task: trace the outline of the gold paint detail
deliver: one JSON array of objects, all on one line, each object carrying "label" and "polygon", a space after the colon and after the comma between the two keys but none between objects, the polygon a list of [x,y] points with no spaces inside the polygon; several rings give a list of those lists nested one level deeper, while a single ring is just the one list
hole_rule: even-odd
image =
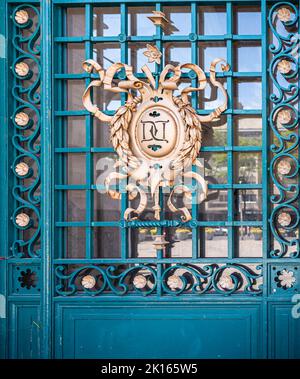
[{"label": "gold paint detail", "polygon": [[277,221],[278,219],[278,223],[283,227],[286,227],[290,225],[292,221],[291,215],[289,213],[285,212],[281,212],[278,216]]},{"label": "gold paint detail", "polygon": [[279,62],[277,68],[278,66],[278,71],[283,74],[287,74],[291,71],[292,65],[291,67],[291,62],[287,60],[284,60],[284,59]]},{"label": "gold paint detail", "polygon": [[147,285],[147,280],[145,276],[140,274],[138,275],[136,275],[133,280],[133,285],[138,289],[142,289],[146,287]]},{"label": "gold paint detail", "polygon": [[[210,66],[210,81],[213,86],[220,90],[224,98],[223,103],[209,114],[204,116],[198,115],[190,103],[190,93],[204,90],[207,84],[207,79],[203,70],[195,64],[187,63],[176,66],[169,64],[165,66],[160,76],[158,86],[148,66],[144,65],[141,69],[145,76],[146,80],[140,80],[133,75],[133,68],[125,64],[117,63],[110,66],[106,71],[96,62],[92,60],[88,60],[83,63],[83,69],[90,74],[94,70],[98,73],[99,79],[92,81],[85,90],[82,98],[84,107],[101,121],[110,122],[110,136],[112,144],[119,157],[115,167],[120,170],[111,173],[107,176],[104,183],[108,194],[114,199],[121,199],[121,194],[110,186],[111,181],[121,180],[130,177],[135,184],[129,183],[126,188],[130,198],[134,199],[138,196],[139,202],[136,208],[129,207],[124,214],[124,220],[132,220],[137,218],[146,208],[148,200],[147,191],[154,200],[153,210],[155,219],[159,220],[161,210],[159,204],[159,187],[173,186],[177,176],[182,175],[195,180],[202,187],[202,193],[199,197],[200,201],[205,200],[207,193],[207,185],[202,175],[192,172],[185,172],[184,169],[196,163],[202,140],[202,122],[209,123],[218,119],[227,108],[228,96],[223,86],[216,78],[216,65],[225,61],[221,59],[215,59]],[[114,116],[105,115],[97,105],[92,103],[91,90],[102,86],[107,90],[114,93],[127,93],[127,101],[124,105],[118,108]],[[168,206],[174,212],[182,212],[182,221],[187,221],[192,218],[187,206],[177,209],[172,202],[172,196],[180,190],[184,193],[185,201],[190,202],[192,196],[191,190],[182,185],[178,190],[171,192]],[[182,74],[185,69],[193,71],[197,77],[198,87],[188,86],[179,90]],[[113,79],[121,69],[125,72],[125,78],[114,85]],[[225,62],[222,69],[228,70],[229,66]],[[179,91],[180,95],[174,96],[174,91]]]},{"label": "gold paint detail", "polygon": [[96,284],[96,280],[94,276],[90,275],[87,275],[83,277],[81,281],[81,285],[86,289],[90,289],[94,288]]},{"label": "gold paint detail", "polygon": [[16,72],[18,76],[23,77],[25,77],[29,72],[29,66],[24,62],[20,62],[15,65],[15,72]]},{"label": "gold paint detail", "polygon": [[154,63],[160,64],[161,62],[161,58],[162,54],[158,49],[156,46],[153,46],[149,44],[147,44],[146,47],[147,47],[147,51],[146,51],[142,54],[144,55],[148,58],[148,62],[151,63],[156,62]]},{"label": "gold paint detail", "polygon": [[165,31],[167,30],[171,23],[167,18],[165,14],[166,13],[164,13],[160,11],[152,11],[152,15],[147,18],[151,21],[152,21],[155,26],[159,26],[160,27]]},{"label": "gold paint detail", "polygon": [[15,167],[15,171],[17,175],[22,176],[26,176],[28,174],[29,170],[29,166],[24,162],[22,162],[18,163]]},{"label": "gold paint detail", "polygon": [[277,165],[277,170],[279,174],[283,175],[287,175],[291,172],[292,166],[289,160],[287,159],[281,159]]},{"label": "gold paint detail", "polygon": [[279,111],[277,117],[278,122],[283,125],[288,124],[292,119],[292,115],[290,110],[286,109],[283,109]]},{"label": "gold paint detail", "polygon": [[23,25],[27,23],[29,19],[29,16],[27,11],[25,10],[20,10],[15,13],[15,20],[18,24]]},{"label": "gold paint detail", "polygon": [[279,20],[283,22],[287,22],[291,20],[291,13],[289,9],[284,7],[280,8],[277,12]]},{"label": "gold paint detail", "polygon": [[15,221],[17,225],[21,227],[25,227],[28,226],[28,225],[30,221],[30,217],[25,213],[21,213],[16,216],[16,220]]},{"label": "gold paint detail", "polygon": [[23,112],[20,112],[15,115],[15,123],[19,126],[25,126],[27,125],[29,121],[29,117],[27,113]]}]

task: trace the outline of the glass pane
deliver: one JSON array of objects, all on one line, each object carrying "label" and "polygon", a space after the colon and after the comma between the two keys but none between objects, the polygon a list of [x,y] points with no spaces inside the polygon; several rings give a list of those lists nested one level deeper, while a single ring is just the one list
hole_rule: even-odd
[{"label": "glass pane", "polygon": [[94,163],[94,184],[99,186],[103,186],[104,185],[104,181],[108,174],[116,170],[114,166],[114,163],[115,165],[117,159],[118,159],[116,154],[112,153],[95,153],[94,155],[93,153]]},{"label": "glass pane", "polygon": [[240,6],[238,7],[234,7],[233,16],[234,14],[234,30],[235,34],[244,35],[261,35],[261,15],[259,7],[248,6]]},{"label": "glass pane", "polygon": [[191,47],[190,43],[173,42],[169,42],[164,44],[163,52],[165,59],[165,63],[170,64],[176,66],[180,64],[191,62]]},{"label": "glass pane", "polygon": [[144,7],[140,8],[136,7],[128,7],[128,35],[137,36],[151,36],[156,34],[156,30],[155,26],[152,22],[147,16],[153,16],[152,11],[156,9],[153,7]]},{"label": "glass pane", "polygon": [[69,221],[85,221],[86,217],[85,211],[86,209],[86,195],[85,191],[82,191],[72,190],[70,191],[66,191],[67,205],[67,211],[66,220]]},{"label": "glass pane", "polygon": [[152,258],[156,257],[156,251],[153,245],[154,239],[157,232],[157,228],[131,228],[129,231],[129,252],[132,258]]},{"label": "glass pane", "polygon": [[247,42],[243,42],[234,44],[234,71],[239,72],[261,72],[262,68],[262,54],[261,45],[256,42]]},{"label": "glass pane", "polygon": [[227,26],[226,9],[224,6],[199,6],[198,21],[199,34],[206,35],[221,35],[226,34],[227,30]]},{"label": "glass pane", "polygon": [[238,248],[238,257],[254,257],[252,258],[258,257],[262,257],[262,228],[258,227],[252,227],[247,226],[243,227],[235,228],[236,247]]},{"label": "glass pane", "polygon": [[255,117],[249,117],[236,116],[234,119],[234,125],[235,145],[242,146],[262,146],[262,122],[261,118]]},{"label": "glass pane", "polygon": [[94,245],[94,253],[93,258],[120,258],[121,254],[120,253],[120,232],[119,228],[113,227],[97,227],[93,228],[94,240],[93,239]]},{"label": "glass pane", "polygon": [[121,61],[121,52],[120,45],[117,43],[108,43],[104,42],[106,43],[97,43],[93,45],[93,59],[101,65],[104,69],[108,69],[112,64],[117,63]]},{"label": "glass pane", "polygon": [[72,43],[68,43],[70,44],[66,44],[67,50],[67,60],[66,65],[67,69],[66,72],[69,73],[83,73],[84,71],[82,67],[82,63],[84,62],[85,58],[85,51],[84,44]]},{"label": "glass pane", "polygon": [[234,190],[234,210],[235,220],[242,221],[262,221],[262,195],[260,190],[248,190]]},{"label": "glass pane", "polygon": [[67,80],[67,109],[70,110],[81,110],[83,109],[82,96],[86,86],[85,87],[85,82],[82,80]]},{"label": "glass pane", "polygon": [[164,33],[166,34],[179,35],[187,35],[192,32],[191,27],[191,10],[189,6],[180,6],[182,7],[175,6],[171,7],[169,6],[165,6],[167,7],[163,7],[163,11],[168,19],[172,22],[172,28],[170,28]]},{"label": "glass pane", "polygon": [[262,169],[261,154],[252,152],[250,153],[234,153],[235,180],[235,183],[242,184],[246,184],[250,183],[253,184],[257,184],[261,183],[261,175]]},{"label": "glass pane", "polygon": [[85,36],[85,10],[84,6],[79,8],[68,8],[67,11],[67,35],[70,36]]},{"label": "glass pane", "polygon": [[144,43],[129,43],[128,46],[128,64],[132,66],[134,72],[141,72],[141,68],[143,65],[147,65],[153,73],[155,70],[155,63],[148,63],[148,58],[143,54],[146,50],[147,52],[146,44]]},{"label": "glass pane", "polygon": [[219,120],[212,123],[208,125],[202,124],[202,146],[226,146],[227,144],[227,117],[225,116],[221,116]]},{"label": "glass pane", "polygon": [[183,226],[179,228],[168,228],[164,229],[165,235],[165,239],[170,243],[166,247],[166,251],[165,256],[175,258],[192,258],[192,230],[187,227]]},{"label": "glass pane", "polygon": [[227,170],[228,172],[227,163],[227,153],[206,153],[200,152],[200,158],[204,158],[205,176],[206,180],[211,184],[218,184],[227,183]]},{"label": "glass pane", "polygon": [[110,128],[109,123],[102,122],[98,119],[97,118],[93,118],[93,143],[94,147],[112,147],[112,145],[110,139]]},{"label": "glass pane", "polygon": [[199,210],[199,220],[208,221],[223,221],[227,220],[228,204],[228,200],[227,191],[209,190],[208,193],[207,199],[198,206]]},{"label": "glass pane", "polygon": [[[200,109],[211,110],[215,109],[224,103],[224,98],[221,92],[218,88],[219,87],[214,86],[209,82],[208,82],[203,92],[201,90],[198,98],[199,106]],[[221,78],[219,78],[219,82],[223,85],[226,90],[227,88],[227,83],[225,79]]]},{"label": "glass pane", "polygon": [[120,201],[118,200],[112,199],[107,193],[103,193],[99,192],[97,191],[98,190],[94,191],[94,221],[119,221],[121,216],[120,209]]},{"label": "glass pane", "polygon": [[93,36],[117,36],[121,31],[120,27],[121,25],[121,16],[119,7],[95,7],[93,14]]},{"label": "glass pane", "polygon": [[200,249],[201,257],[209,258],[218,257],[227,257],[228,253],[228,229],[224,227],[208,227],[204,228],[200,228],[199,232],[200,244]]},{"label": "glass pane", "polygon": [[262,92],[261,83],[258,79],[257,81],[240,81],[235,84],[235,92],[234,101],[236,109],[251,109],[253,110],[262,108]]},{"label": "glass pane", "polygon": [[227,56],[227,52],[226,43],[217,41],[218,42],[209,43],[205,42],[201,42],[198,44],[199,48],[199,66],[205,70],[205,72],[209,72],[210,66],[213,61],[217,58],[221,58],[225,60],[226,60]]},{"label": "glass pane", "polygon": [[[64,119],[65,124],[66,122],[67,136],[67,142],[66,146],[69,147],[81,147],[85,146],[86,136],[86,134],[85,117],[81,116],[77,117],[68,117]],[[66,147],[62,145],[61,147]]]},{"label": "glass pane", "polygon": [[86,241],[86,230],[85,228],[75,227],[70,227],[65,229],[67,229],[66,237],[67,241],[67,251],[65,257],[68,258],[83,258],[85,257]]},{"label": "glass pane", "polygon": [[67,183],[70,184],[85,184],[86,178],[86,155],[84,154],[72,153],[65,155],[67,162]]}]

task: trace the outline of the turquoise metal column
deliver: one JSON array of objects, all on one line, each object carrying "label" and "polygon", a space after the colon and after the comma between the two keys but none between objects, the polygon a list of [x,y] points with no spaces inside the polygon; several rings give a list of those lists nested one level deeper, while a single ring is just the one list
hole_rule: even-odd
[{"label": "turquoise metal column", "polygon": [[42,156],[41,160],[42,200],[41,214],[42,234],[41,242],[42,250],[42,273],[43,274],[41,312],[42,325],[41,358],[51,358],[52,334],[52,271],[53,235],[52,231],[53,225],[52,203],[53,193],[53,182],[52,177],[53,173],[52,146],[52,73],[51,69],[52,65],[52,5],[50,0],[44,0],[41,5],[42,52],[41,54],[42,80],[41,132],[41,138]]}]

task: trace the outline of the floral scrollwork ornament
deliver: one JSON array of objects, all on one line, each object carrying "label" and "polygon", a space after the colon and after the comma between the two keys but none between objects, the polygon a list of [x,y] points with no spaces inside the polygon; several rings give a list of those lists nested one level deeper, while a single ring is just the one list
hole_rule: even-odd
[{"label": "floral scrollwork ornament", "polygon": [[[147,79],[142,80],[134,76],[132,67],[122,63],[114,63],[105,71],[96,61],[88,60],[83,63],[84,70],[91,73],[94,69],[100,78],[91,82],[84,92],[83,97],[83,106],[98,119],[110,123],[110,137],[113,146],[118,155],[119,159],[116,165],[117,170],[106,177],[105,184],[107,192],[113,199],[120,199],[121,194],[116,189],[112,189],[111,182],[131,178],[126,188],[131,200],[139,196],[139,205],[135,208],[129,207],[124,214],[124,220],[136,219],[145,209],[148,201],[147,192],[154,200],[154,218],[160,220],[159,188],[164,187],[171,189],[168,205],[172,212],[181,212],[181,217],[184,222],[191,219],[191,215],[186,205],[181,208],[176,208],[172,201],[174,193],[182,193],[188,202],[192,196],[192,189],[183,183],[175,187],[175,180],[180,177],[195,181],[202,190],[200,201],[206,198],[207,190],[207,185],[202,175],[196,172],[187,170],[192,164],[196,164],[199,151],[201,147],[202,135],[201,122],[208,123],[219,118],[220,114],[226,110],[228,98],[227,93],[222,84],[216,80],[216,66],[223,61],[222,70],[228,70],[229,66],[221,59],[215,59],[210,66],[210,83],[222,92],[224,99],[223,103],[208,115],[198,115],[191,105],[189,95],[193,92],[203,91],[207,84],[207,79],[203,70],[195,64],[187,63],[176,66],[168,64],[163,68],[157,84],[148,66],[144,65],[141,69]],[[113,116],[105,114],[92,102],[91,93],[92,88],[101,87],[111,92],[127,95],[127,100],[125,104],[119,107]],[[195,73],[198,83],[198,87],[193,87],[189,85],[181,90],[179,96],[174,96],[174,91],[178,91],[183,71],[190,70]],[[121,72],[122,79],[114,86],[114,79]]]}]

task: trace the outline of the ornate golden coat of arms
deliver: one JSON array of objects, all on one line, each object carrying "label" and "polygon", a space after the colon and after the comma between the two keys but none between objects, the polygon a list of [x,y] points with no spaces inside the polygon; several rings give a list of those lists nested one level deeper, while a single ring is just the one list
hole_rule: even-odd
[{"label": "ornate golden coat of arms", "polygon": [[[222,62],[222,59],[215,59],[210,65],[210,81],[213,86],[218,87],[224,96],[224,103],[207,115],[198,115],[189,102],[189,96],[191,92],[203,90],[208,83],[204,72],[199,66],[189,63],[174,66],[170,64],[166,65],[160,75],[158,81],[155,80],[148,66],[144,65],[141,69],[145,75],[146,80],[139,79],[134,76],[132,67],[122,63],[114,63],[105,71],[99,64],[92,60],[88,60],[83,63],[83,68],[90,74],[94,69],[99,75],[99,80],[93,80],[86,89],[83,95],[83,103],[86,109],[101,121],[110,122],[110,136],[112,144],[119,157],[116,167],[116,171],[108,175],[105,181],[105,185],[108,193],[113,199],[120,199],[122,193],[111,188],[111,181],[127,179],[126,189],[131,200],[139,196],[139,205],[135,209],[130,207],[125,211],[124,220],[135,218],[144,211],[147,205],[148,193],[154,198],[154,217],[160,220],[159,187],[170,188],[168,206],[172,212],[180,211],[182,215],[182,221],[187,221],[192,218],[186,205],[177,209],[172,201],[173,194],[183,193],[184,203],[191,200],[192,196],[191,188],[184,183],[174,184],[177,177],[194,179],[201,189],[200,202],[207,197],[207,185],[202,175],[194,171],[185,170],[193,164],[199,164],[196,159],[201,147],[201,139],[202,135],[201,122],[208,123],[218,118],[227,108],[227,94],[222,84],[216,80],[215,68],[217,64]],[[127,100],[125,105],[119,107],[114,116],[109,116],[104,113],[91,100],[91,88],[100,86],[109,91],[116,93],[127,93]],[[182,80],[182,73],[190,69],[196,74],[198,87],[188,86],[180,91],[178,96],[174,96],[174,91],[179,91],[179,85]],[[113,78],[123,69],[125,79],[118,82],[117,86],[113,86]],[[221,65],[223,71],[228,69],[226,63]]]}]

